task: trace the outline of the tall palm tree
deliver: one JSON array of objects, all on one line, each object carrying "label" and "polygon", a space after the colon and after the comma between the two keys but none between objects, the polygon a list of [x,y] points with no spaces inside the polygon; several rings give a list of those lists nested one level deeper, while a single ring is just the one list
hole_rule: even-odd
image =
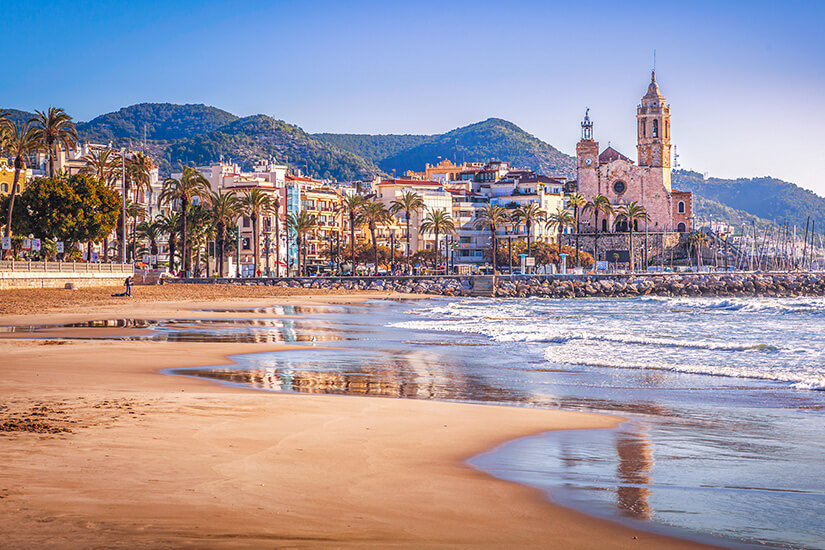
[{"label": "tall palm tree", "polygon": [[49,107],[47,111],[36,111],[36,115],[33,120],[37,139],[42,147],[49,154],[49,176],[54,178],[54,170],[55,158],[61,148],[67,150],[75,146],[78,140],[76,129],[71,117],[61,108]]},{"label": "tall palm tree", "polygon": [[131,220],[131,234],[132,248],[131,261],[135,261],[136,232],[137,222],[138,218],[142,218],[146,215],[146,211],[143,205],[140,204],[127,199],[126,212],[127,220]]},{"label": "tall palm tree", "polygon": [[5,236],[12,237],[11,229],[15,197],[18,192],[21,172],[27,169],[26,160],[30,154],[40,149],[40,143],[35,132],[35,128],[28,122],[24,123],[12,123],[8,122],[4,124],[6,137],[6,149],[14,161],[14,176],[10,195],[5,232]]},{"label": "tall palm tree", "polygon": [[633,237],[634,227],[638,222],[650,222],[650,217],[645,208],[636,201],[633,201],[625,205],[621,205],[617,210],[616,223],[626,222],[629,231],[630,265],[630,269],[633,273],[635,264],[634,257]]},{"label": "tall palm tree", "polygon": [[360,211],[360,215],[361,223],[367,225],[371,235],[373,251],[374,266],[373,271],[373,275],[377,275],[378,263],[376,232],[377,226],[389,223],[391,218],[391,214],[381,202],[373,200],[361,202]]},{"label": "tall palm tree", "polygon": [[559,251],[561,251],[561,239],[565,228],[574,226],[575,218],[571,212],[561,207],[559,207],[556,212],[552,213],[547,216],[546,225],[547,229],[554,229],[558,232],[557,243],[559,247]]},{"label": "tall palm tree", "polygon": [[196,277],[201,277],[201,260],[203,257],[201,253],[202,249],[207,252],[207,269],[208,267],[208,255],[207,242],[213,238],[214,230],[209,209],[203,203],[191,205],[186,214],[188,228],[191,228],[187,255],[194,260],[193,270]]},{"label": "tall palm tree", "polygon": [[192,199],[197,198],[204,199],[208,197],[210,189],[208,180],[194,167],[184,166],[183,171],[179,179],[175,179],[170,177],[165,180],[158,200],[159,204],[179,205],[182,219],[182,262],[185,271],[190,271],[190,259],[187,255],[187,218],[185,214]]},{"label": "tall palm tree", "polygon": [[584,210],[587,212],[592,212],[595,218],[594,249],[594,261],[598,261],[598,241],[600,229],[598,224],[599,218],[599,213],[603,214],[606,218],[614,212],[614,209],[609,199],[604,194],[598,194],[590,201],[585,205]]},{"label": "tall palm tree", "polygon": [[156,221],[161,232],[167,234],[167,240],[169,260],[169,268],[171,273],[176,273],[175,258],[177,250],[177,237],[181,224],[181,217],[179,213],[173,211],[169,211],[158,217]]},{"label": "tall palm tree", "polygon": [[152,160],[142,152],[135,152],[127,162],[127,181],[133,185],[134,198],[135,202],[139,202],[139,191],[151,191],[150,184],[150,175],[154,167]]},{"label": "tall palm tree", "polygon": [[455,232],[455,224],[448,211],[431,209],[422,221],[419,228],[420,233],[428,232],[435,234],[434,267],[436,271],[439,259],[439,235]]},{"label": "tall palm tree", "polygon": [[255,188],[247,191],[241,199],[244,214],[249,217],[252,222],[254,254],[253,252],[254,274],[257,275],[259,268],[259,254],[260,250],[259,241],[259,218],[261,213],[269,210],[270,206],[270,196],[259,189]]},{"label": "tall palm tree", "polygon": [[226,232],[227,227],[233,224],[242,210],[241,202],[233,192],[223,193],[219,190],[211,193],[209,201],[211,217],[216,229],[217,251],[219,271],[219,277],[224,278],[224,263]]},{"label": "tall palm tree", "polygon": [[269,211],[274,217],[275,248],[275,261],[276,267],[275,272],[278,277],[280,276],[280,207],[281,205],[280,196],[276,194],[271,198],[270,202]]},{"label": "tall palm tree", "polygon": [[410,266],[410,226],[412,214],[416,213],[422,210],[425,206],[424,202],[420,195],[410,190],[406,190],[400,198],[391,202],[390,211],[394,214],[404,211],[406,230],[406,256],[405,261],[408,270]]},{"label": "tall palm tree", "polygon": [[506,209],[497,205],[489,204],[479,211],[477,218],[473,221],[475,229],[490,229],[493,247],[492,256],[492,260],[494,273],[497,273],[497,228],[509,222],[509,216]]},{"label": "tall palm tree", "polygon": [[512,213],[512,220],[517,224],[524,224],[526,229],[527,241],[527,255],[531,257],[531,236],[533,224],[543,221],[547,217],[547,213],[536,203],[531,203],[520,204]]},{"label": "tall palm tree", "polygon": [[577,192],[572,192],[567,198],[567,205],[573,208],[575,221],[576,237],[575,244],[576,242],[576,263],[577,267],[580,267],[580,248],[579,244],[580,224],[580,213],[587,203],[587,201],[581,193]]},{"label": "tall palm tree", "polygon": [[306,211],[301,211],[297,213],[290,213],[287,217],[287,229],[296,234],[298,268],[299,276],[303,276],[305,266],[302,265],[302,251],[306,236],[314,230],[318,224],[315,216],[307,213]]},{"label": "tall palm tree", "polygon": [[350,234],[351,261],[352,263],[351,274],[354,275],[356,271],[356,263],[355,244],[356,246],[355,233],[356,229],[361,223],[361,205],[365,202],[365,198],[360,195],[352,194],[344,197],[342,201],[342,207],[347,214],[349,220]]},{"label": "tall palm tree", "polygon": [[[158,254],[158,241],[160,240],[162,233],[162,225],[159,218],[151,221],[144,221],[137,225],[137,232],[138,238],[149,242],[149,254],[156,257]],[[157,262],[155,262],[152,267],[157,268]]]}]

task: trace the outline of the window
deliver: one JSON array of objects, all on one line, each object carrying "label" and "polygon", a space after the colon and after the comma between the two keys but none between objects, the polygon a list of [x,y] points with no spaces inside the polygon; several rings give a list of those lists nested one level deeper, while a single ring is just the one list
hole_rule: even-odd
[{"label": "window", "polygon": [[659,136],[659,127],[658,120],[654,118],[653,122],[652,131],[652,137],[654,138],[658,138]]},{"label": "window", "polygon": [[642,137],[646,137],[645,134],[645,122],[643,118],[641,121],[640,119],[640,136]]},{"label": "window", "polygon": [[624,193],[626,189],[626,185],[625,182],[621,181],[616,181],[613,185],[613,189],[616,194],[620,194]]},{"label": "window", "polygon": [[250,227],[250,219],[246,216],[244,216],[243,219],[243,227],[247,228]]},{"label": "window", "polygon": [[8,185],[4,183],[5,184],[0,184],[0,192],[5,193],[9,192],[8,191]]},{"label": "window", "polygon": [[683,201],[679,201],[677,205],[677,212],[680,214],[684,214],[685,212],[685,204]]},{"label": "window", "polygon": [[677,232],[683,233],[686,232],[686,225],[684,222],[680,222],[677,226]]},{"label": "window", "polygon": [[607,232],[608,228],[607,225],[607,221],[608,220],[604,219],[602,221],[602,230],[603,232]]}]

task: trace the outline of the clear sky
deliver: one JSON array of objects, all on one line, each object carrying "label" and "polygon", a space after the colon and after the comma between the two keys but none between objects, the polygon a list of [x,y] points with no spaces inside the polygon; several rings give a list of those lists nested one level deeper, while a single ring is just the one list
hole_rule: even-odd
[{"label": "clear sky", "polygon": [[316,1],[186,0],[125,2],[0,0],[3,17],[0,106],[31,110],[55,104],[81,121],[138,102],[206,103],[240,115],[263,113],[294,123],[311,132],[402,133],[437,133],[490,117],[503,117],[572,155],[585,108],[590,106],[597,139],[635,158],[635,108],[648,83],[654,48],[657,53],[657,81],[672,107],[672,133],[681,166],[721,177],[773,175],[825,194],[825,1],[769,1],[749,0],[664,2],[566,1]]}]

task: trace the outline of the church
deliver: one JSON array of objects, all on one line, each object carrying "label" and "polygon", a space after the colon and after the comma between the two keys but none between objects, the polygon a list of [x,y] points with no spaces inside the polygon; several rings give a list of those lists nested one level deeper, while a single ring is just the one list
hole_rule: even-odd
[{"label": "church", "polygon": [[[647,91],[637,109],[637,163],[611,147],[599,153],[599,143],[593,139],[593,124],[587,112],[582,123],[582,137],[576,148],[577,156],[578,191],[589,201],[599,194],[605,195],[615,208],[634,201],[645,207],[651,220],[640,227],[638,223],[633,230],[653,232],[688,232],[692,230],[692,193],[675,190],[671,186],[671,142],[670,107],[659,90],[654,71]],[[615,215],[606,220],[602,214],[598,219],[600,232],[614,231],[613,224]],[[591,226],[596,220],[591,213],[590,220]],[[615,230],[628,230],[617,226]]]}]

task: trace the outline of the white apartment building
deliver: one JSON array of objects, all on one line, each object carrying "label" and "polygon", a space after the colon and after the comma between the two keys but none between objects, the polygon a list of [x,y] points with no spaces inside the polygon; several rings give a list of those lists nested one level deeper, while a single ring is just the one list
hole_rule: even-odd
[{"label": "white apartment building", "polygon": [[[392,205],[393,201],[401,199],[405,192],[411,191],[419,195],[424,203],[424,209],[413,214],[410,221],[410,255],[420,250],[434,248],[434,235],[420,233],[419,228],[422,221],[431,210],[441,210],[452,214],[453,208],[453,201],[452,194],[440,183],[432,181],[422,181],[407,179],[392,179],[379,182],[374,187],[374,192],[377,200],[381,202],[389,209]],[[406,254],[406,223],[405,212],[401,211],[397,213],[401,251]]]}]

